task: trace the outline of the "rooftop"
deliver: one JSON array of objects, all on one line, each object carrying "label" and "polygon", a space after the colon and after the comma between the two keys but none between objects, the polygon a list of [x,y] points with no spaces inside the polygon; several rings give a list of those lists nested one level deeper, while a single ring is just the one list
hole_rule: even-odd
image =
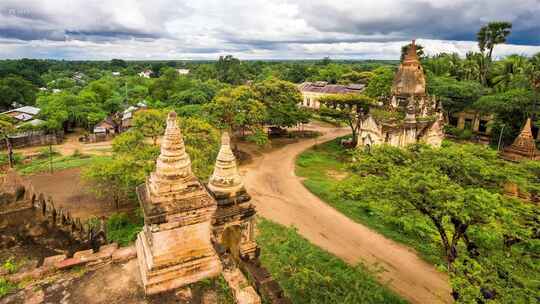
[{"label": "rooftop", "polygon": [[365,88],[365,84],[352,84],[346,85],[328,84],[325,82],[320,81],[318,82],[305,82],[299,85],[298,87],[301,92],[310,92],[328,94],[337,94],[358,93],[362,93]]}]

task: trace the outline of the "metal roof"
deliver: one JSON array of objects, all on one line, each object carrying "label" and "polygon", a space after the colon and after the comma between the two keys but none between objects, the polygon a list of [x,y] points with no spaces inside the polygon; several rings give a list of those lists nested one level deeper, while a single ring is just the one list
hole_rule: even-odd
[{"label": "metal roof", "polygon": [[357,93],[361,93],[365,89],[365,85],[361,84],[337,85],[331,85],[324,82],[314,82],[316,83],[309,82],[305,82],[299,85],[299,90],[302,92],[310,92],[328,94],[338,94]]}]

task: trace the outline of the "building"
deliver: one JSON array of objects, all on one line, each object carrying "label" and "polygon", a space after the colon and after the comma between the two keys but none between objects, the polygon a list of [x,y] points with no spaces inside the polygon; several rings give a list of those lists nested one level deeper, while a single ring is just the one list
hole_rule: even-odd
[{"label": "building", "polygon": [[40,111],[40,109],[36,107],[30,106],[24,106],[18,108],[1,113],[0,114],[1,115],[5,115],[10,117],[15,120],[15,124],[25,123],[34,120],[34,117],[38,115]]},{"label": "building", "polygon": [[189,69],[176,69],[176,71],[177,71],[179,75],[187,75],[191,72],[190,71]]},{"label": "building", "polygon": [[449,125],[457,128],[463,130],[470,130],[481,135],[491,136],[492,127],[491,123],[494,119],[492,114],[483,114],[476,111],[470,110],[466,110],[450,115],[449,120]]},{"label": "building", "polygon": [[113,71],[112,74],[112,76],[120,76],[121,74],[121,73],[117,71]]},{"label": "building", "polygon": [[443,131],[444,119],[441,104],[433,97],[426,95],[426,82],[424,72],[417,55],[414,39],[394,78],[391,91],[391,97],[387,100],[383,101],[381,105],[373,106],[362,120],[358,136],[358,146],[369,147],[374,145],[385,144],[400,147],[404,147],[410,144],[422,142],[436,147],[440,146],[444,135]]},{"label": "building", "polygon": [[511,161],[518,162],[524,160],[540,160],[540,151],[538,151],[532,132],[531,121],[529,117],[518,136],[510,146],[504,148],[500,155],[504,159]]},{"label": "building", "polygon": [[114,121],[110,115],[103,120],[94,126],[93,133],[96,134],[100,134],[104,135],[115,134],[117,130],[117,125]]},{"label": "building", "polygon": [[134,106],[130,106],[125,110],[122,112],[121,117],[121,123],[120,127],[122,131],[128,129],[132,127],[133,119],[133,118],[136,113],[147,109],[147,104],[143,101]]},{"label": "building", "polygon": [[153,73],[153,71],[151,70],[145,70],[139,73],[138,74],[139,77],[148,78],[150,78]]},{"label": "building", "polygon": [[362,84],[338,85],[333,85],[323,81],[316,82],[304,82],[298,86],[303,98],[302,106],[314,109],[320,109],[320,104],[319,99],[324,96],[335,94],[339,94],[362,93],[366,86]]}]

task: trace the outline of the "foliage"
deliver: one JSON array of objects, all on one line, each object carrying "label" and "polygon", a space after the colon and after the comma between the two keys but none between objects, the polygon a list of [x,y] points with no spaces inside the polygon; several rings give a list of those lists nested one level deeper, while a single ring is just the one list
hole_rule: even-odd
[{"label": "foliage", "polygon": [[6,279],[2,277],[0,277],[0,298],[8,294],[17,288],[17,286],[13,284]]},{"label": "foliage", "polygon": [[156,146],[158,137],[164,133],[165,127],[165,122],[166,116],[164,112],[159,110],[151,109],[136,112],[133,119],[133,127],[136,131],[141,133],[143,136],[147,137],[152,138],[154,146],[155,144]]},{"label": "foliage", "polygon": [[389,67],[381,67],[373,71],[374,76],[370,80],[365,90],[365,94],[373,98],[386,99],[390,96],[392,83],[394,78],[394,69]]},{"label": "foliage", "polygon": [[443,109],[449,113],[453,113],[462,111],[468,108],[482,96],[484,92],[484,89],[479,82],[465,80],[459,81],[454,78],[442,76],[428,77],[428,89],[429,93],[437,97],[443,104]]},{"label": "foliage", "polygon": [[220,146],[220,135],[218,130],[210,125],[208,122],[195,118],[188,118],[186,119],[181,119],[180,124],[187,152],[190,156],[192,163],[192,170],[197,176],[203,180],[206,180],[211,174],[213,170],[213,166]]},{"label": "foliage", "polygon": [[370,107],[376,103],[375,100],[365,95],[357,94],[337,94],[333,95],[327,95],[320,98],[319,101],[323,106],[319,111],[319,115],[341,122],[346,123],[351,129],[353,141],[353,146],[356,146],[357,140],[357,134],[364,116],[368,112]]},{"label": "foliage", "polygon": [[107,240],[118,243],[121,246],[127,246],[131,244],[136,238],[138,233],[142,230],[143,224],[143,218],[139,216],[135,219],[130,218],[126,213],[113,213],[107,220],[106,226]]},{"label": "foliage", "polygon": [[447,124],[444,128],[445,133],[456,137],[457,139],[462,140],[469,140],[473,137],[473,133],[472,130],[468,129],[462,129],[448,125]]},{"label": "foliage", "polygon": [[265,105],[259,100],[257,94],[248,86],[240,86],[233,88],[227,88],[223,90],[209,103],[205,105],[205,110],[213,124],[221,129],[226,129],[230,131],[232,136],[236,136],[238,132],[242,132],[249,131],[254,133],[261,129],[267,114]]},{"label": "foliage", "polygon": [[386,287],[379,284],[372,273],[362,265],[351,266],[325,251],[313,245],[308,241],[300,236],[294,228],[287,228],[263,219],[258,224],[259,234],[257,240],[261,247],[261,261],[268,268],[272,275],[280,284],[293,303],[407,303],[395,295]]},{"label": "foliage", "polygon": [[6,110],[12,106],[12,104],[27,105],[33,105],[36,97],[37,89],[30,81],[26,80],[20,76],[12,75],[4,78],[0,78],[0,96],[2,96],[0,103],[0,113],[3,109]]},{"label": "foliage", "polygon": [[[447,266],[458,302],[465,303],[490,300],[496,303],[525,302],[538,296],[537,282],[532,279],[538,276],[537,243],[538,220],[540,216],[534,205],[501,195],[504,183],[515,182],[523,192],[538,193],[537,166],[529,164],[516,165],[499,160],[495,151],[471,144],[463,145],[447,143],[440,150],[417,144],[404,149],[382,146],[356,153],[353,158],[344,153],[335,141],[315,150],[306,152],[299,157],[297,164],[297,174],[308,177],[304,183],[313,192],[353,219],[364,223],[390,237],[414,247],[430,261],[440,263],[444,260]],[[334,167],[345,175],[344,180],[336,181],[327,171]]]},{"label": "foliage", "polygon": [[309,119],[309,112],[304,108],[299,106],[302,101],[302,97],[296,86],[292,83],[276,79],[269,79],[254,85],[253,89],[257,97],[266,107],[266,114],[265,123],[272,126],[289,127],[297,125],[299,123],[306,123]]}]

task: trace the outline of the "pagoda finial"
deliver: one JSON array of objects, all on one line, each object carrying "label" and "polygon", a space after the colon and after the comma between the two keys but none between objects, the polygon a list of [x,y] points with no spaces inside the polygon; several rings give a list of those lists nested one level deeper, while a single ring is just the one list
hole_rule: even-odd
[{"label": "pagoda finial", "polygon": [[209,180],[208,187],[214,194],[218,194],[235,195],[239,190],[243,189],[244,186],[238,171],[235,157],[230,147],[230,138],[228,132],[223,132],[221,139],[221,147],[217,157],[213,173]]}]

